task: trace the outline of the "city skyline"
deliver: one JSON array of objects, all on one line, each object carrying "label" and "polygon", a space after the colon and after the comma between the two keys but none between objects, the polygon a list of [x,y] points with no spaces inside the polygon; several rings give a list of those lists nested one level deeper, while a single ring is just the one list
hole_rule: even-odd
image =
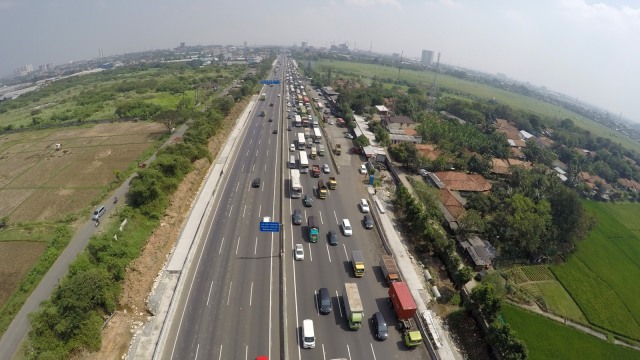
[{"label": "city skyline", "polygon": [[442,63],[492,74],[502,73],[513,79],[548,88],[602,108],[640,123],[640,111],[635,104],[635,94],[640,92],[640,84],[626,80],[637,78],[640,72],[635,64],[640,60],[640,44],[635,37],[640,31],[640,7],[631,1],[545,0],[533,3],[513,3],[501,0],[488,4],[464,0],[403,1],[399,0],[337,0],[315,4],[303,4],[289,0],[276,3],[254,3],[244,0],[231,3],[212,4],[203,0],[191,0],[176,4],[167,1],[131,3],[124,1],[81,3],[65,0],[43,4],[33,1],[0,0],[0,28],[7,36],[2,41],[4,51],[0,61],[0,74],[8,75],[17,67],[32,64],[34,68],[48,63],[61,64],[76,60],[97,58],[101,50],[105,56],[176,47],[181,41],[191,45],[242,45],[245,41],[251,46],[306,44],[317,47],[328,47],[332,44],[348,43],[350,48],[383,53],[403,53],[405,57],[420,60],[422,50],[434,51],[434,60],[440,52]]}]

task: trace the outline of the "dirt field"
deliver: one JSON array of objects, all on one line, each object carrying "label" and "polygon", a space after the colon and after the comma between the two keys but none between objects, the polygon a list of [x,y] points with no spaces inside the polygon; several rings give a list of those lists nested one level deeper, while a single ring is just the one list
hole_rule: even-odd
[{"label": "dirt field", "polygon": [[[29,223],[36,227],[42,222],[59,220],[70,214],[86,212],[87,220],[90,215],[89,210],[93,202],[97,201],[105,186],[115,179],[115,169],[124,170],[156,139],[165,131],[163,125],[155,123],[111,123],[77,128],[53,129],[0,136],[0,217],[8,216],[10,224]],[[46,248],[48,237],[34,239],[28,236],[16,239],[6,235],[12,228],[2,230],[0,246],[0,306],[2,306]],[[53,148],[56,143],[62,144],[62,149],[57,151]]]},{"label": "dirt field", "polygon": [[[154,280],[162,268],[169,252],[178,236],[191,205],[209,168],[210,163],[204,159],[195,163],[194,170],[186,177],[172,197],[171,204],[161,222],[161,226],[157,229],[148,240],[140,257],[132,262],[127,271],[122,293],[119,301],[118,310],[103,330],[102,347],[100,352],[79,354],[75,359],[98,360],[121,360],[127,352],[135,328],[141,324],[147,321],[146,300],[148,294],[151,290]],[[232,128],[234,120],[239,117],[247,103],[237,105],[225,121],[225,129],[214,138],[209,144],[209,148],[215,158],[224,144]]]}]

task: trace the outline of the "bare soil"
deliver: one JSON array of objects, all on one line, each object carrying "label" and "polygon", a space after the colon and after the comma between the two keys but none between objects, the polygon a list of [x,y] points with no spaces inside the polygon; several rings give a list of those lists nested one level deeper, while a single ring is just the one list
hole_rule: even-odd
[{"label": "bare soil", "polygon": [[[86,353],[78,354],[74,359],[93,360],[112,360],[123,359],[126,354],[136,328],[140,326],[148,320],[149,313],[146,307],[146,299],[152,288],[155,279],[164,266],[165,261],[179,234],[194,199],[208,171],[210,164],[207,159],[201,159],[194,164],[194,170],[186,176],[172,197],[170,205],[161,222],[161,226],[157,228],[148,240],[143,249],[140,257],[132,262],[127,270],[117,311],[103,329],[101,350],[95,353]],[[238,103],[232,112],[225,120],[224,129],[209,142],[209,148],[214,158],[222,148],[235,122],[248,102]]]}]

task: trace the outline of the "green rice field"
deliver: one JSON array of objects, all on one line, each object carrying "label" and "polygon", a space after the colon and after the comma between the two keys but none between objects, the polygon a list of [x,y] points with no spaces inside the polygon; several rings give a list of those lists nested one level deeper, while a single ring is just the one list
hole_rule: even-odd
[{"label": "green rice field", "polygon": [[503,317],[516,333],[518,338],[522,339],[527,346],[530,360],[542,360],[553,359],[557,360],[568,359],[604,359],[628,360],[640,358],[640,352],[632,349],[610,343],[564,325],[505,303],[502,311]]},{"label": "green rice field", "polygon": [[598,224],[586,240],[579,244],[576,251],[565,264],[550,267],[552,271],[578,305],[590,323],[614,333],[636,340],[640,340],[640,300],[638,286],[640,282],[640,237],[638,231],[640,227],[636,221],[640,218],[640,204],[621,204],[601,203],[586,201],[584,206],[598,218]]}]

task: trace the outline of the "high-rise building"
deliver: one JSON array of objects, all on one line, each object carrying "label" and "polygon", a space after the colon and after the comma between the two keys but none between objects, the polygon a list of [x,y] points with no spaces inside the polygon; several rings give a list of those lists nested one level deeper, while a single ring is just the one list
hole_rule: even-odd
[{"label": "high-rise building", "polygon": [[434,52],[430,50],[422,50],[421,63],[421,64],[426,65],[431,65],[433,61],[433,58]]},{"label": "high-rise building", "polygon": [[302,50],[306,50],[307,48],[307,44],[308,46],[307,42],[302,42],[301,45]]}]

